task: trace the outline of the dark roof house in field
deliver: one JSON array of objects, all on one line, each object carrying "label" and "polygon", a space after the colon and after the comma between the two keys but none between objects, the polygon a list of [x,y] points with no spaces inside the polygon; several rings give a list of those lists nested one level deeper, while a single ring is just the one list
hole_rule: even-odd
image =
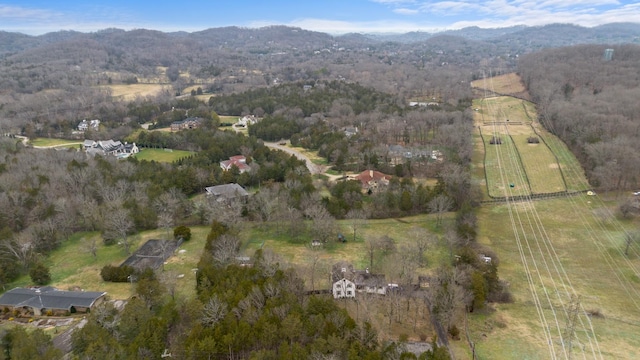
[{"label": "dark roof house in field", "polygon": [[39,288],[15,288],[4,293],[0,298],[0,307],[5,311],[12,311],[17,310],[21,312],[31,313],[36,316],[82,312],[89,312],[91,308],[103,301],[107,292],[64,291],[51,287],[41,287]]},{"label": "dark roof house in field", "polygon": [[207,195],[213,197],[214,200],[220,202],[226,202],[233,201],[237,199],[243,199],[249,196],[249,194],[243,187],[236,183],[213,186],[205,188]]}]

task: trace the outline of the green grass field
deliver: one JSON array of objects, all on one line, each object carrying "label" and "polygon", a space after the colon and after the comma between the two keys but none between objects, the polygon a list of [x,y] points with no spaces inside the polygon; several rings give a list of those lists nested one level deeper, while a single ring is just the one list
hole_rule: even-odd
[{"label": "green grass field", "polygon": [[[98,232],[74,234],[57,249],[50,254],[45,263],[49,267],[52,280],[49,285],[65,290],[73,288],[79,288],[89,291],[106,291],[111,299],[128,299],[133,293],[133,289],[129,283],[118,283],[104,282],[100,276],[101,269],[106,265],[119,265],[128,257],[123,248],[117,245],[105,246]],[[208,227],[192,227],[192,239],[179,248],[185,252],[179,252],[167,261],[164,271],[173,275],[176,280],[176,292],[187,297],[195,295],[195,278],[192,269],[196,267],[208,232]],[[165,237],[164,230],[151,230],[130,237],[132,252],[149,239]],[[32,285],[31,280],[28,275],[23,275],[15,281],[7,285],[7,289]],[[90,244],[94,239],[97,249],[95,259],[88,250]],[[182,273],[184,277],[177,278]]]},{"label": "green grass field", "polygon": [[[586,196],[541,201],[533,203],[558,256],[563,270],[571,280],[571,286],[581,297],[581,304],[586,311],[599,311],[603,316],[592,316],[591,320],[604,358],[633,359],[640,348],[640,339],[636,335],[640,329],[640,312],[633,292],[629,293],[629,285],[640,292],[640,282],[632,274],[617,270],[629,267],[628,259],[637,268],[640,264],[640,258],[626,259],[620,250],[623,245],[623,234],[614,231],[608,227],[594,229],[585,227],[585,218],[591,219],[593,210],[598,207],[616,205],[597,202]],[[480,359],[501,358],[548,359],[550,355],[541,330],[538,315],[533,304],[525,270],[509,218],[507,205],[481,207],[478,215],[480,227],[478,241],[492,247],[500,259],[499,271],[501,279],[508,281],[515,300],[512,304],[497,304],[493,313],[469,317],[472,337]],[[552,260],[538,257],[536,261],[540,270],[533,273],[534,278],[540,276],[545,284],[551,288],[554,284],[562,290],[557,278],[549,277],[544,269],[545,262]],[[582,330],[585,325],[579,324],[575,343],[586,343],[586,332]],[[558,301],[555,293],[550,293],[557,311],[563,304]],[[545,306],[545,316],[552,321],[553,313]],[[525,217],[524,207],[515,206],[516,212]],[[560,311],[560,324],[564,328],[566,316]],[[552,330],[553,338],[559,339],[557,328]],[[625,223],[628,228],[638,224]],[[530,266],[533,258],[527,256]],[[537,287],[538,292],[542,293],[543,288]]]},{"label": "green grass field", "polygon": [[55,146],[56,147],[60,146],[62,147],[66,146],[73,147],[78,147],[78,145],[84,143],[80,140],[72,140],[52,138],[35,138],[30,140],[30,144],[34,146],[47,147],[51,147]]},{"label": "green grass field", "polygon": [[139,160],[143,160],[161,162],[173,162],[185,157],[192,155],[194,152],[180,150],[164,149],[142,148],[139,153],[134,156]]},{"label": "green grass field", "polygon": [[496,145],[490,144],[492,135],[483,134],[482,140],[485,142],[486,154],[484,161],[484,167],[486,170],[486,178],[488,194],[493,197],[516,196],[531,194],[524,168],[519,158],[515,152],[516,149],[510,137],[499,133],[496,134],[502,141],[502,145]]},{"label": "green grass field", "polygon": [[[508,282],[515,302],[506,304],[492,304],[490,310],[468,316],[471,341],[475,344],[477,359],[521,359],[578,358],[635,359],[640,348],[640,300],[640,278],[637,273],[640,263],[640,247],[628,258],[623,252],[625,232],[638,228],[640,221],[615,219],[619,198],[610,201],[599,196],[575,195],[570,197],[484,206],[478,212],[478,242],[492,248],[500,260],[499,277]],[[482,126],[489,121],[526,117],[532,120],[537,118],[531,104],[520,100],[507,101],[501,97],[488,101],[474,101],[476,126],[481,126],[484,139],[476,133],[471,169],[474,182],[494,196],[502,194],[510,178],[516,178],[514,190],[518,188],[525,172],[533,193],[585,190],[589,187],[578,161],[563,143],[535,122],[531,123],[542,142],[533,146],[525,140],[534,133],[529,124],[509,125],[509,137],[503,126]],[[569,293],[580,294],[580,308],[571,350],[564,347],[561,338],[566,339]],[[502,139],[503,145],[488,145],[494,130]],[[515,102],[521,102],[521,111],[516,109]]]},{"label": "green grass field", "polygon": [[512,97],[504,96],[499,96],[473,100],[473,108],[478,109],[476,112],[477,121],[484,123],[495,122],[515,122],[530,123],[535,117],[535,108],[533,104],[527,101]]},{"label": "green grass field", "polygon": [[529,144],[527,140],[530,136],[536,136],[533,132],[529,135],[513,135],[512,139],[521,158],[526,173],[530,183],[532,194],[539,194],[565,191],[566,189],[560,170],[560,167],[553,154],[544,142],[533,144]]},{"label": "green grass field", "polygon": [[582,191],[592,189],[586,178],[584,171],[575,156],[569,150],[566,145],[556,137],[550,134],[545,130],[541,130],[540,133],[550,149],[557,157],[559,161],[561,170],[565,176],[566,186],[569,191]]}]

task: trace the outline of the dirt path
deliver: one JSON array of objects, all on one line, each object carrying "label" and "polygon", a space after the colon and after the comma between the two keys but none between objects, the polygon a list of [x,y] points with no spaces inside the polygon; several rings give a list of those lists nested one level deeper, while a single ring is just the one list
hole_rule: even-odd
[{"label": "dirt path", "polygon": [[264,144],[268,147],[274,149],[280,150],[292,155],[301,160],[305,161],[307,167],[312,175],[317,174],[321,174],[325,172],[328,167],[326,166],[314,164],[307,156],[300,152],[295,149],[289,147],[285,145],[280,145],[279,143],[265,142]]}]

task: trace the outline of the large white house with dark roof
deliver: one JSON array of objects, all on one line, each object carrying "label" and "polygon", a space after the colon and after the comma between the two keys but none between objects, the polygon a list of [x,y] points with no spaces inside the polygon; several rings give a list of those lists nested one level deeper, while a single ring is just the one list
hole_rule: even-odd
[{"label": "large white house with dark roof", "polygon": [[47,286],[38,288],[15,288],[4,293],[0,298],[0,308],[4,311],[15,311],[32,314],[36,316],[47,315],[56,315],[80,312],[87,312],[93,307],[104,300],[107,292],[66,291]]}]

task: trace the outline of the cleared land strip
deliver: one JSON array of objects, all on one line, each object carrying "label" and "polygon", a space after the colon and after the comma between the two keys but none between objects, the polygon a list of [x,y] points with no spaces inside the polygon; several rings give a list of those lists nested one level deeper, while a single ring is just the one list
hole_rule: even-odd
[{"label": "cleared land strip", "polygon": [[[553,161],[558,181],[555,185],[564,183],[558,162],[548,147],[537,147],[536,150],[545,149],[550,156],[547,160],[538,158],[540,151],[535,151],[522,155],[530,148],[523,148],[519,141],[529,134],[519,134],[511,133],[512,128],[522,130],[522,125],[516,126],[491,124],[491,144],[487,145],[486,136],[482,136],[485,147],[485,171],[489,196],[492,188],[501,187],[505,197],[512,232],[527,281],[530,295],[537,312],[541,335],[552,359],[560,358],[569,359],[575,354],[584,358],[602,358],[596,335],[588,315],[580,305],[578,295],[555,247],[531,196],[533,187],[530,178],[539,176],[539,183],[535,185],[537,190],[553,193],[558,192],[546,179],[549,175],[540,166]],[[509,120],[515,108],[498,106],[508,101],[501,101],[488,104],[484,117]],[[528,193],[517,187],[521,184],[530,189]],[[511,198],[519,198],[520,202],[512,202]],[[527,118],[531,119],[530,112],[526,111]],[[557,187],[566,192],[566,186],[562,187]],[[574,342],[580,346],[574,347]]]}]

